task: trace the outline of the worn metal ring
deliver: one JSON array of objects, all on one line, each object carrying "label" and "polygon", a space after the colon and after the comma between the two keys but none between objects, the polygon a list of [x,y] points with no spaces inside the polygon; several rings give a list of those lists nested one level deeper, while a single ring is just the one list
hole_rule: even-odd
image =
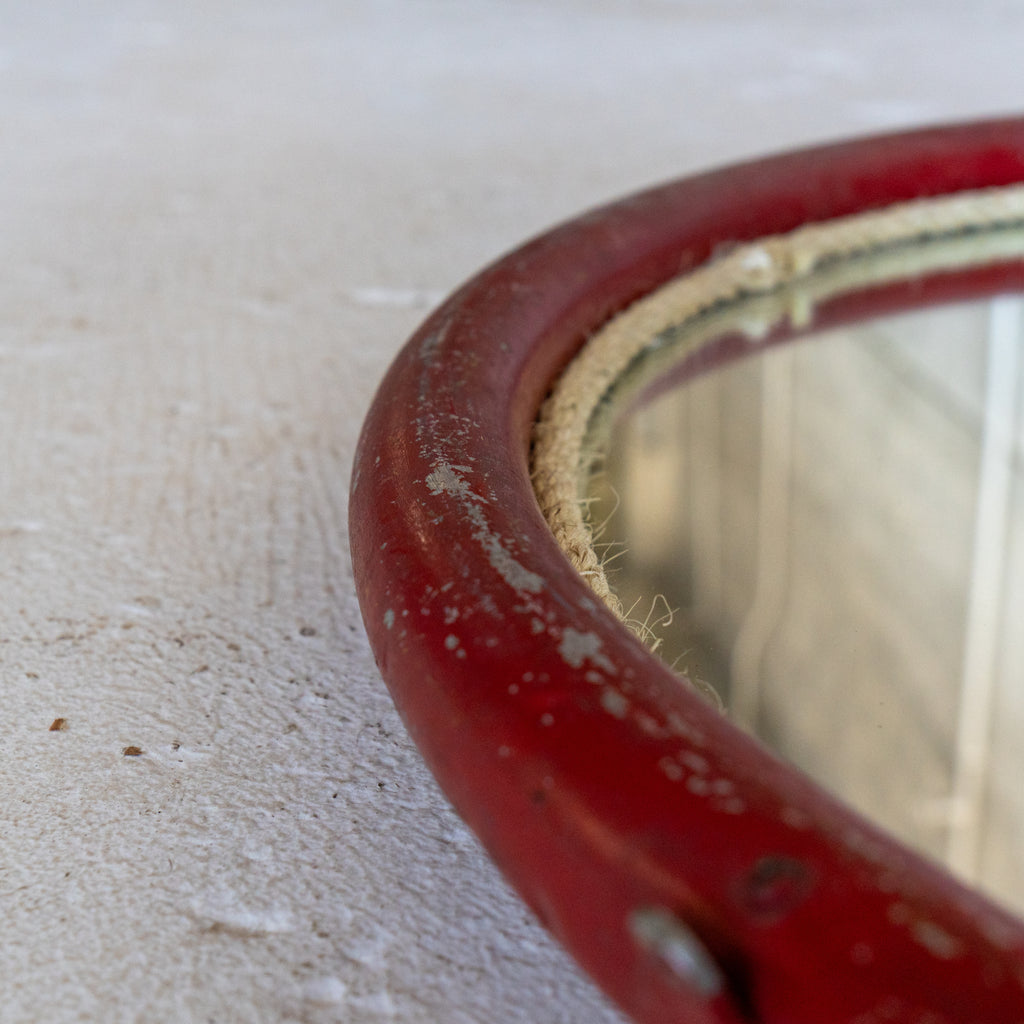
[{"label": "worn metal ring", "polygon": [[[381,671],[413,738],[452,802],[535,913],[619,1005],[641,1022],[859,1022],[1016,1022],[1024,1021],[1024,925],[887,835],[758,744],[685,686],[603,607],[563,556],[538,510],[528,471],[531,428],[552,382],[596,329],[639,298],[728,246],[908,200],[1024,181],[1024,120],[1005,120],[855,141],[764,159],[655,188],[578,218],[538,238],[485,269],[444,303],[411,338],[379,389],[356,452],[350,510],[352,555],[363,618]],[[857,312],[1024,285],[1020,261],[866,291],[853,302]]]}]

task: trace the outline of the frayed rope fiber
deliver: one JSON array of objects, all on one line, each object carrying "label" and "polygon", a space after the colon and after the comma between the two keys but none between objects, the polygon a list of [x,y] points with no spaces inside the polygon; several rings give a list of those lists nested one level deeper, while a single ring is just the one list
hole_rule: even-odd
[{"label": "frayed rope fiber", "polygon": [[[623,622],[628,620],[595,547],[593,526],[587,518],[586,485],[599,452],[587,440],[595,411],[634,360],[670,332],[681,337],[680,357],[722,333],[720,321],[710,330],[683,332],[709,311],[754,297],[776,296],[752,331],[754,338],[788,314],[796,327],[810,321],[815,303],[858,287],[921,273],[979,266],[1024,253],[1024,235],[1006,230],[1024,227],[1024,186],[1015,185],[895,204],[886,208],[803,226],[789,233],[742,244],[643,297],[600,328],[561,375],[541,409],[534,428],[531,476],[539,505],[559,545],[596,594]],[[642,625],[632,626],[646,640]],[[749,316],[742,325],[750,330]]]}]

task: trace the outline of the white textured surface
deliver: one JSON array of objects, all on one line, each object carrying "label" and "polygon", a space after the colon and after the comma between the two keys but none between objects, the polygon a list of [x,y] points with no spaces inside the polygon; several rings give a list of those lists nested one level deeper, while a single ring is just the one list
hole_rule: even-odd
[{"label": "white textured surface", "polygon": [[183,4],[123,2],[4,5],[0,12],[0,432],[4,471],[0,483],[0,921],[2,1021],[610,1022],[618,1019],[532,922],[441,798],[407,739],[373,666],[353,598],[345,529],[347,483],[358,425],[387,362],[436,297],[525,235],[593,203],[677,173],[821,138],[1010,109],[1021,97],[1021,4],[1009,2],[647,2],[517,1]]}]

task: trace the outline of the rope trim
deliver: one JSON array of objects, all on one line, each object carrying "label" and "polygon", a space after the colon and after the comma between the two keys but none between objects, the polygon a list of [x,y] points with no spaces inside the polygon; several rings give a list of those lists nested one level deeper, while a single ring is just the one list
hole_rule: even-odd
[{"label": "rope trim", "polygon": [[657,289],[618,314],[594,334],[558,379],[534,426],[531,477],[540,508],[560,547],[602,602],[646,642],[652,641],[648,627],[628,621],[595,547],[593,528],[587,517],[585,487],[601,446],[593,439],[596,414],[610,392],[640,356],[671,343],[672,357],[678,360],[729,328],[741,328],[754,343],[787,314],[795,328],[809,324],[817,303],[856,288],[927,272],[980,266],[1024,253],[1024,234],[1009,229],[1024,227],[1024,185],[1013,185],[897,204],[878,210],[805,225],[793,231],[744,244]]}]

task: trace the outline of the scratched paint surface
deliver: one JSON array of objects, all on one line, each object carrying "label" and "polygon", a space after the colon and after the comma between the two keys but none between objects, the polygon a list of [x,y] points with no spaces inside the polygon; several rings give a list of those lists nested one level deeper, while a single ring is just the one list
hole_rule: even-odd
[{"label": "scratched paint surface", "polygon": [[[666,234],[679,231],[676,246],[698,246],[744,203],[767,232],[777,207],[777,186],[799,176],[831,182],[821,190],[841,210],[847,191],[835,149],[719,175],[662,190],[576,222],[486,270],[423,325],[389,373],[363,433],[351,521],[361,601],[382,670],[440,781],[530,903],[617,998],[647,1019],[660,974],[638,983],[647,956],[693,974],[663,994],[674,1015],[697,1021],[733,1021],[757,1004],[771,1020],[873,1019],[877,1000],[901,994],[890,1020],[959,1019],[966,1012],[1015,1021],[1021,938],[1019,925],[955,886],[745,740],[631,642],[566,567],[543,525],[527,479],[520,410],[536,408],[550,372],[594,322],[584,319],[632,294],[634,275],[651,275],[644,253],[667,251]],[[851,180],[886,181],[896,198],[917,190],[923,158],[935,162],[937,136],[909,139],[896,161],[890,141],[841,150]],[[999,146],[1020,144],[1021,125],[1002,123],[937,139]],[[719,935],[721,963],[739,964],[727,985],[701,935]],[[617,677],[596,703],[586,683],[605,682],[591,661]],[[473,658],[450,622],[480,615],[470,629]],[[711,211],[695,222],[684,217],[698,195],[710,196]],[[440,594],[446,602],[444,629],[432,617]],[[497,550],[531,575],[509,574]],[[655,273],[671,274],[679,258],[666,256]],[[931,980],[935,961],[950,962],[941,982]],[[399,602],[403,628],[392,637]],[[372,558],[386,551],[380,576]],[[604,238],[633,239],[605,248]]]}]

